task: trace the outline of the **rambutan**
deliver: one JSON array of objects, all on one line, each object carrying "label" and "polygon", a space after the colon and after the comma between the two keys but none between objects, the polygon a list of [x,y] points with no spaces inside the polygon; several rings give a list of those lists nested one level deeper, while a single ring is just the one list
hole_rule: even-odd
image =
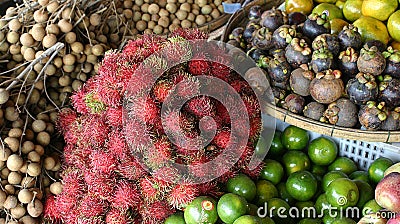
[{"label": "rambutan", "polygon": [[143,93],[149,90],[152,86],[156,80],[156,77],[151,76],[151,70],[142,66],[141,65],[140,69],[136,69],[134,73],[130,79],[126,84],[126,88],[125,86],[126,91],[123,99],[125,100],[130,97]]},{"label": "rambutan", "polygon": [[185,108],[186,110],[197,117],[212,116],[215,114],[215,107],[210,97],[206,96],[198,96],[191,99],[186,103]]},{"label": "rambutan", "polygon": [[176,183],[180,181],[181,179],[183,174],[175,167],[172,165],[168,165],[170,166],[164,166],[159,168],[151,173],[151,177],[152,176],[159,181],[167,182],[165,184],[165,185],[169,184],[172,188],[173,183]]},{"label": "rambutan", "polygon": [[81,216],[86,217],[93,217],[100,216],[104,214],[108,205],[107,206],[107,202],[97,197],[88,194],[84,196],[80,202],[79,206],[79,209]]},{"label": "rambutan", "polygon": [[105,200],[109,200],[111,196],[115,186],[116,182],[116,176],[112,174],[108,175],[96,173],[89,171],[84,172],[84,177],[85,181],[89,194],[93,195],[101,199]]},{"label": "rambutan", "polygon": [[162,54],[167,58],[169,63],[169,67],[174,66],[178,63],[183,63],[189,60],[192,56],[192,51],[190,43],[188,40],[182,37],[177,36],[173,36],[169,38],[168,39],[169,43],[164,47],[161,53]]},{"label": "rambutan", "polygon": [[113,195],[111,199],[111,206],[119,209],[126,210],[129,208],[133,208],[133,209],[137,208],[140,203],[142,203],[142,199],[139,191],[136,185],[126,180],[119,180],[116,185],[116,187]]},{"label": "rambutan", "polygon": [[161,80],[157,82],[153,88],[152,92],[155,99],[159,102],[164,102],[168,95],[170,94],[174,84],[167,80]]},{"label": "rambutan", "polygon": [[86,105],[85,98],[85,97],[87,93],[85,87],[85,83],[84,86],[80,89],[73,93],[73,94],[71,97],[72,104],[74,108],[78,113],[85,114],[89,112],[90,110],[90,108]]},{"label": "rambutan", "polygon": [[167,165],[172,159],[172,153],[169,148],[164,148],[164,146],[160,145],[158,149],[154,146],[150,146],[143,151],[144,162],[149,168],[154,169]]},{"label": "rambutan", "polygon": [[144,177],[139,180],[139,184],[142,195],[145,201],[147,201],[152,202],[160,199],[161,197],[162,192],[161,191],[160,186],[158,186],[156,180],[153,178],[149,176],[145,176],[147,177]]},{"label": "rambutan", "polygon": [[56,126],[60,133],[63,134],[69,129],[72,123],[77,119],[77,115],[76,112],[69,108],[63,108],[59,114],[57,119]]},{"label": "rambutan", "polygon": [[127,216],[127,212],[124,210],[113,208],[106,213],[106,217],[105,220],[107,224],[125,224],[129,223],[128,220]]},{"label": "rambutan", "polygon": [[125,135],[125,139],[127,144],[129,148],[129,153],[131,154],[142,153],[144,148],[145,148],[149,147],[152,143],[151,141],[151,137],[147,130],[147,125],[145,124],[141,121],[137,119],[133,118],[124,118],[124,128],[123,132],[126,133],[130,133]]},{"label": "rambutan", "polygon": [[148,221],[155,221],[154,224],[159,223],[163,223],[161,222],[176,211],[170,207],[166,201],[155,201],[144,206],[140,211],[140,213],[143,218],[144,223],[153,223]]},{"label": "rambutan", "polygon": [[109,135],[109,139],[107,141],[107,151],[113,155],[116,159],[123,160],[127,158],[128,156],[129,150],[128,152],[128,147],[125,141],[125,135],[120,130],[116,129],[115,129],[111,131]]},{"label": "rambutan", "polygon": [[246,107],[248,115],[250,118],[255,116],[259,116],[260,114],[260,105],[258,100],[255,95],[244,95],[246,96],[242,96],[243,101]]},{"label": "rambutan", "polygon": [[200,54],[194,55],[194,56],[188,63],[188,72],[196,76],[199,75],[208,75],[211,69],[210,63],[207,58],[204,54],[198,53]]},{"label": "rambutan", "polygon": [[238,173],[237,169],[233,167],[229,170],[223,173],[218,179],[219,182],[224,183],[225,183],[230,179],[236,176]]},{"label": "rambutan", "polygon": [[109,131],[109,127],[105,122],[105,118],[99,115],[84,115],[86,116],[81,116],[82,120],[81,124],[82,126],[82,130],[79,141],[80,145],[82,145],[103,146],[108,136]]},{"label": "rambutan", "polygon": [[178,97],[186,99],[193,97],[191,96],[196,96],[200,94],[200,84],[199,80],[195,77],[191,77],[186,79],[185,79],[177,83],[174,89],[173,94],[174,97]]},{"label": "rambutan", "polygon": [[250,86],[246,81],[238,79],[231,81],[230,84],[233,88],[234,88],[237,93],[242,93],[247,94],[251,92],[252,90]]},{"label": "rambutan", "polygon": [[101,150],[93,150],[90,156],[91,162],[90,164],[93,171],[96,172],[103,173],[108,175],[109,174],[115,169],[116,165],[116,160],[112,153],[108,153]]},{"label": "rambutan", "polygon": [[176,37],[174,36],[178,36],[182,37],[187,40],[192,40],[207,39],[208,37],[208,35],[204,32],[198,29],[189,29],[177,28],[172,32],[171,36]]},{"label": "rambutan", "polygon": [[207,117],[207,119],[201,119],[199,122],[199,130],[203,133],[201,134],[206,134],[213,133],[213,131],[221,129],[223,126],[223,122],[221,117],[217,115],[216,115],[212,117]]},{"label": "rambutan", "polygon": [[168,135],[172,137],[177,136],[183,137],[184,133],[190,131],[195,127],[195,125],[193,117],[187,115],[187,114],[183,113],[178,110],[172,109],[174,110],[169,110],[162,114],[162,121],[163,127],[167,134]]},{"label": "rambutan", "polygon": [[132,157],[131,158],[121,161],[117,168],[116,172],[118,173],[123,177],[129,180],[137,180],[142,177],[147,173],[143,164],[139,163],[136,158]]},{"label": "rambutan", "polygon": [[220,130],[215,136],[212,142],[218,147],[222,149],[224,149],[228,147],[228,145],[232,144],[231,139],[231,131],[229,129],[225,128],[225,129]]},{"label": "rambutan", "polygon": [[85,95],[84,100],[84,101],[90,113],[95,114],[99,114],[105,111],[107,106],[106,105],[104,102],[102,102],[96,92],[89,92]]},{"label": "rambutan", "polygon": [[249,166],[245,166],[245,167],[241,169],[241,172],[247,175],[251,178],[253,179],[257,179],[259,176],[264,166],[264,162],[260,161],[260,163],[254,168],[250,168]]},{"label": "rambutan", "polygon": [[250,121],[249,140],[252,142],[253,142],[257,141],[259,137],[262,130],[263,124],[262,125],[262,120],[261,116],[256,116],[250,119]]},{"label": "rambutan", "polygon": [[224,193],[220,188],[216,180],[212,180],[214,181],[204,182],[206,183],[197,184],[196,187],[198,190],[199,195],[206,195],[211,196],[217,198],[221,197]]},{"label": "rambutan", "polygon": [[170,205],[177,209],[183,209],[199,195],[199,191],[195,185],[185,184],[177,184],[177,185],[173,187],[173,188],[168,195],[166,200],[167,200]]},{"label": "rambutan", "polygon": [[62,217],[61,216],[60,212],[59,212],[55,202],[55,196],[51,194],[46,197],[46,198],[44,206],[43,215],[44,219],[48,221],[51,221],[51,223],[58,223],[60,222]]},{"label": "rambutan", "polygon": [[194,156],[191,157],[189,162],[188,163],[190,164],[189,169],[190,174],[194,175],[195,177],[202,178],[206,177],[210,175],[210,173],[215,171],[214,168],[206,165],[205,164],[210,161],[211,158],[208,158],[204,153],[202,154],[198,154]]},{"label": "rambutan", "polygon": [[211,63],[211,75],[220,79],[226,82],[229,82],[231,74],[230,62],[223,57],[221,56],[217,56]]},{"label": "rambutan", "polygon": [[140,96],[132,98],[132,104],[128,109],[128,115],[131,117],[136,117],[142,121],[150,124],[159,116],[160,112],[160,110],[158,106],[154,100],[149,96]]}]

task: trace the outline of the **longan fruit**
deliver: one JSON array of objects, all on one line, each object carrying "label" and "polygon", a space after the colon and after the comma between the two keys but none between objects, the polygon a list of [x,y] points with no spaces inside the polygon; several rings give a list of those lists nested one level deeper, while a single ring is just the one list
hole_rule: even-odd
[{"label": "longan fruit", "polygon": [[76,60],[75,56],[72,54],[66,54],[68,55],[64,55],[62,59],[63,61],[64,66],[67,65],[67,66],[71,66],[75,64]]},{"label": "longan fruit", "polygon": [[46,30],[47,34],[51,34],[58,35],[60,33],[60,29],[58,25],[56,24],[50,24],[46,26]]},{"label": "longan fruit", "polygon": [[75,42],[76,42],[77,38],[76,33],[74,32],[68,32],[65,36],[64,38],[66,42],[66,43],[71,44]]},{"label": "longan fruit", "polygon": [[29,140],[30,141],[34,140],[34,132],[32,130],[28,129],[26,129],[25,132],[25,140]]},{"label": "longan fruit", "polygon": [[148,13],[152,15],[157,14],[158,14],[158,13],[160,9],[160,7],[156,4],[154,3],[149,5],[147,11],[148,9]]},{"label": "longan fruit", "polygon": [[44,6],[46,6],[49,2],[49,0],[38,0],[39,5]]},{"label": "longan fruit", "polygon": [[62,20],[59,20],[57,24],[59,27],[61,32],[66,33],[71,32],[73,28],[73,25],[65,19],[60,19]]},{"label": "longan fruit", "polygon": [[13,195],[8,195],[3,205],[4,208],[9,209],[15,208],[17,206],[18,202],[17,198]]},{"label": "longan fruit", "polygon": [[20,204],[19,204],[14,208],[10,209],[10,212],[13,218],[18,219],[19,219],[25,215],[26,214],[26,210],[25,207]]},{"label": "longan fruit", "polygon": [[46,170],[50,170],[54,168],[56,164],[56,160],[53,157],[49,156],[50,157],[46,157],[44,160],[43,165]]},{"label": "longan fruit", "polygon": [[8,158],[11,154],[11,150],[8,148],[2,148],[4,149],[0,149],[0,161],[4,161],[3,162],[7,161]]},{"label": "longan fruit", "polygon": [[96,56],[100,56],[104,54],[104,49],[102,45],[98,44],[97,44],[93,46],[92,49],[92,53]]},{"label": "longan fruit", "polygon": [[40,216],[42,214],[43,210],[43,206],[42,202],[38,199],[35,199],[35,200],[27,205],[27,208],[28,214],[35,218]]},{"label": "longan fruit", "polygon": [[28,166],[28,162],[26,161],[25,160],[23,165],[19,170],[21,173],[26,174],[27,172]]},{"label": "longan fruit", "polygon": [[8,183],[4,186],[4,188],[5,190],[8,195],[14,195],[15,193],[15,189],[14,185],[12,185]]},{"label": "longan fruit", "polygon": [[20,23],[19,19],[15,18],[11,20],[10,20],[8,24],[9,29],[12,31],[18,31],[22,26],[21,21]]},{"label": "longan fruit", "polygon": [[22,157],[16,154],[13,154],[9,156],[7,160],[7,168],[11,171],[18,171],[22,166],[24,161]]},{"label": "longan fruit", "polygon": [[31,162],[33,163],[28,164],[28,168],[27,171],[28,175],[32,176],[33,177],[39,176],[41,173],[41,167],[39,163]]},{"label": "longan fruit", "polygon": [[26,204],[32,201],[34,194],[29,190],[25,188],[23,189],[21,189],[18,194],[18,199],[21,203]]},{"label": "longan fruit", "polygon": [[90,15],[89,21],[91,25],[96,26],[100,25],[102,20],[101,17],[102,16],[97,13],[94,13]]},{"label": "longan fruit", "polygon": [[36,151],[32,151],[30,152],[29,152],[27,157],[29,161],[35,162],[39,163],[41,161],[41,157]]},{"label": "longan fruit", "polygon": [[24,53],[23,55],[25,60],[29,61],[33,61],[35,58],[35,50],[32,48],[27,48]]},{"label": "longan fruit", "polygon": [[50,187],[50,192],[55,195],[57,195],[61,193],[63,189],[63,186],[61,182],[55,182],[51,184]]},{"label": "longan fruit", "polygon": [[22,179],[21,184],[21,186],[24,188],[31,188],[35,185],[35,181],[33,177],[27,176],[26,176]]},{"label": "longan fruit", "polygon": [[33,17],[35,21],[35,22],[39,23],[43,23],[47,21],[48,19],[48,12],[47,12],[43,10],[36,10],[33,15]]},{"label": "longan fruit", "polygon": [[10,184],[15,185],[19,185],[21,183],[22,179],[22,177],[20,173],[18,172],[13,171],[15,172],[10,172],[7,179],[9,183]]},{"label": "longan fruit", "polygon": [[7,196],[6,192],[5,192],[2,190],[0,190],[0,206],[1,208],[6,200]]},{"label": "longan fruit", "polygon": [[23,224],[39,224],[38,220],[37,220],[29,215],[26,215],[19,219],[19,223],[20,222]]},{"label": "longan fruit", "polygon": [[23,33],[20,37],[20,43],[23,45],[28,47],[32,47],[34,45],[35,41],[31,34],[27,33]]},{"label": "longan fruit", "polygon": [[6,144],[10,150],[14,152],[18,151],[20,142],[19,141],[17,138],[7,137],[4,139],[4,143],[6,143]]},{"label": "longan fruit", "polygon": [[24,141],[21,148],[21,152],[24,154],[28,154],[30,152],[34,150],[35,144],[31,141]]},{"label": "longan fruit", "polygon": [[13,128],[11,129],[10,129],[8,133],[8,137],[17,138],[21,137],[22,135],[22,130],[19,128]]},{"label": "longan fruit", "polygon": [[46,34],[48,35],[44,36],[43,41],[42,40],[43,47],[48,48],[49,48],[56,44],[57,42],[57,37],[53,34]]},{"label": "longan fruit", "polygon": [[0,88],[0,105],[3,104],[5,104],[9,99],[9,95],[10,97],[9,91],[8,91],[4,88]]},{"label": "longan fruit", "polygon": [[18,42],[20,38],[20,35],[16,32],[14,31],[12,31],[8,33],[6,37],[7,41],[11,44],[14,44]]}]

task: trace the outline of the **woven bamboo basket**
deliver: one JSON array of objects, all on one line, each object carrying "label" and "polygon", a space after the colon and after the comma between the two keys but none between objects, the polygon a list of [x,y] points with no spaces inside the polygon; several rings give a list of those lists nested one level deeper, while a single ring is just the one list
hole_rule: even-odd
[{"label": "woven bamboo basket", "polygon": [[[265,103],[266,107],[263,111],[267,114],[285,122],[302,128],[311,131],[325,135],[334,137],[348,139],[371,142],[400,142],[400,131],[373,131],[350,128],[346,128],[324,123],[307,118],[278,107],[269,103]],[[250,7],[256,5],[260,5],[264,10],[280,6],[284,1],[280,0],[276,1],[272,0],[256,0],[232,15],[221,37],[222,42],[227,42],[229,39],[229,35],[235,27],[244,26],[248,21],[247,17]]]}]

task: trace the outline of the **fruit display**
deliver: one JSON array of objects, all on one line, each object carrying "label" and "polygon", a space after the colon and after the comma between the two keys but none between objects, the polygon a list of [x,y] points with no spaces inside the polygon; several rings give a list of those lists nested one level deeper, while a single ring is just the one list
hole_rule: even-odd
[{"label": "fruit display", "polygon": [[286,11],[274,8],[263,11],[261,6],[255,4],[248,8],[248,14],[243,26],[234,27],[232,23],[231,34],[225,36],[227,43],[240,48],[262,68],[267,72],[275,99],[276,106],[283,108],[292,113],[302,115],[309,119],[341,127],[371,130],[382,130],[391,131],[400,130],[399,121],[399,112],[400,92],[398,88],[400,80],[397,74],[398,50],[393,46],[388,46],[388,41],[376,38],[366,38],[363,27],[357,26],[357,21],[352,24],[348,23],[338,30],[333,30],[334,24],[333,19],[344,18],[336,14],[342,14],[340,9],[323,1],[311,11],[304,12],[312,14],[303,14],[303,7],[294,8],[295,2],[301,5],[308,1],[286,0]]},{"label": "fruit display", "polygon": [[[188,205],[184,211],[175,213],[165,220],[164,224],[177,223],[187,224],[206,223],[248,224],[299,223],[318,223],[322,224],[339,223],[343,224],[354,223],[364,224],[369,223],[386,223],[384,219],[379,219],[378,214],[385,215],[383,207],[395,212],[399,212],[399,194],[398,189],[400,178],[398,171],[400,163],[395,164],[388,158],[380,157],[371,164],[367,171],[359,170],[356,162],[349,158],[338,155],[339,149],[335,141],[324,136],[311,139],[308,132],[293,126],[288,126],[282,132],[277,131],[269,152],[264,161],[264,165],[259,176],[255,177],[250,177],[242,173],[232,177],[221,186],[223,194],[218,197],[212,196],[199,196]],[[389,223],[396,223],[396,214],[392,213],[393,219]],[[200,219],[199,214],[204,214],[204,219]],[[351,210],[360,212],[344,213]],[[377,222],[367,222],[375,218]],[[384,177],[386,171],[391,172]],[[300,152],[304,156],[299,156]]]}]

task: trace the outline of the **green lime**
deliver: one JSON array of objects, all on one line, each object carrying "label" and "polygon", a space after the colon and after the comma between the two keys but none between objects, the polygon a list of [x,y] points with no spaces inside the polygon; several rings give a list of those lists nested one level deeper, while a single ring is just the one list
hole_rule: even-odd
[{"label": "green lime", "polygon": [[164,224],[185,224],[185,220],[184,217],[183,212],[177,212],[173,214],[167,218],[164,222]]},{"label": "green lime", "polygon": [[336,0],[315,0],[316,3],[329,3],[334,4],[338,1]]},{"label": "green lime", "polygon": [[218,216],[217,212],[216,205],[217,204],[214,199],[206,196],[200,196],[195,199],[185,208],[184,215],[184,219],[186,223],[187,224],[212,224],[217,222]]},{"label": "green lime", "polygon": [[250,203],[248,203],[247,205],[248,213],[246,213],[253,216],[257,216],[257,214],[258,206],[254,204]]},{"label": "green lime", "polygon": [[373,183],[377,183],[384,177],[384,173],[392,164],[393,166],[393,161],[388,158],[384,157],[381,157],[372,162],[372,163],[368,169],[368,173],[371,181]]},{"label": "green lime", "polygon": [[268,212],[273,212],[269,214],[269,215],[273,217],[276,217],[284,215],[288,216],[289,208],[290,210],[290,205],[288,204],[283,200],[279,198],[271,198],[271,199],[267,201],[267,204]]},{"label": "green lime", "polygon": [[316,164],[321,166],[328,165],[335,161],[336,157],[338,153],[338,148],[336,143],[332,140],[328,138],[324,137],[320,137],[311,141],[308,148],[308,155],[311,161]]},{"label": "green lime", "polygon": [[336,6],[341,10],[343,10],[344,5],[346,1],[347,0],[339,0],[335,3],[335,7]]},{"label": "green lime", "polygon": [[260,224],[275,224],[275,223],[271,218],[267,217],[262,217],[264,218],[260,218],[261,220]]},{"label": "green lime", "polygon": [[374,189],[366,182],[362,180],[353,180],[354,184],[355,182],[357,186],[359,191],[359,199],[357,203],[357,207],[362,208],[366,202],[367,202],[374,198]]},{"label": "green lime", "polygon": [[322,181],[322,188],[325,193],[330,183],[335,180],[339,178],[347,178],[347,175],[341,171],[331,171],[329,172],[323,176]]},{"label": "green lime", "polygon": [[236,194],[231,193],[227,193],[222,196],[219,200],[217,206],[217,211],[219,216],[221,220],[227,224],[232,224],[235,220],[241,216],[246,214],[248,212],[247,203],[245,198]]},{"label": "green lime", "polygon": [[289,151],[283,155],[283,159],[282,162],[285,169],[287,175],[289,175],[295,172],[300,171],[309,170],[310,168],[311,163],[307,155],[304,153],[300,151]]},{"label": "green lime", "polygon": [[306,130],[300,128],[292,125],[285,128],[285,129],[282,134],[282,142],[284,147],[290,150],[303,150],[307,145],[309,141],[309,136]]},{"label": "green lime", "polygon": [[336,5],[328,3],[322,3],[313,8],[312,14],[313,13],[322,14],[323,11],[327,10],[329,13],[329,19],[335,19],[337,18],[342,19],[344,18],[341,10]]},{"label": "green lime", "polygon": [[368,183],[369,181],[369,177],[367,172],[365,171],[363,171],[359,170],[354,172],[349,175],[349,178],[353,180],[362,180]]},{"label": "green lime", "polygon": [[323,217],[323,223],[326,224],[332,224],[337,218],[338,217],[334,217],[338,215],[336,214],[333,215],[335,216],[331,216],[330,214],[325,214]]},{"label": "green lime", "polygon": [[398,10],[392,14],[389,18],[387,22],[387,28],[390,35],[394,40],[399,42],[400,40],[400,31],[399,33],[400,27],[400,10]]},{"label": "green lime", "polygon": [[307,201],[311,199],[317,191],[318,184],[316,178],[308,171],[299,171],[290,175],[287,180],[286,185],[287,190],[292,197],[299,201]]},{"label": "green lime", "polygon": [[371,213],[375,213],[378,212],[383,209],[381,206],[379,206],[375,199],[371,199],[371,200],[365,203],[362,210],[362,215],[364,216]]},{"label": "green lime", "polygon": [[362,13],[364,16],[368,16],[372,17],[381,21],[385,21],[388,19],[391,14],[395,12],[398,6],[398,0],[364,0],[362,4]]},{"label": "green lime", "polygon": [[346,208],[351,206],[355,206],[357,204],[359,197],[359,191],[357,185],[351,180],[347,178],[339,178],[330,183],[327,189],[326,194],[328,202],[333,206],[339,208]]},{"label": "green lime", "polygon": [[320,219],[308,218],[306,218],[301,220],[297,223],[300,224],[322,224],[322,220]]},{"label": "green lime", "polygon": [[288,14],[292,12],[300,12],[304,14],[310,14],[313,8],[313,0],[285,0],[285,9]]},{"label": "green lime", "polygon": [[271,156],[275,157],[277,156],[281,156],[285,153],[286,149],[285,148],[283,145],[281,140],[282,132],[278,131],[275,131],[274,137],[273,137],[270,148],[268,152]]},{"label": "green lime", "polygon": [[243,174],[238,174],[238,175],[228,180],[227,185],[226,183],[226,188],[228,192],[236,194],[244,197],[247,201],[251,201],[255,198],[256,194],[256,186],[253,180],[250,179],[247,175]]},{"label": "green lime", "polygon": [[276,186],[278,190],[279,196],[282,199],[288,203],[288,204],[292,205],[294,204],[296,200],[289,194],[287,190],[286,185],[286,184],[282,182],[280,183]]},{"label": "green lime", "polygon": [[260,206],[264,206],[265,202],[266,202],[270,199],[276,197],[278,197],[278,191],[276,187],[270,181],[264,180],[259,180],[256,184],[257,193],[255,199],[256,205]]},{"label": "green lime", "polygon": [[315,207],[318,214],[329,214],[330,209],[331,211],[332,206],[327,200],[326,194],[321,194],[317,199],[315,203]]},{"label": "green lime", "polygon": [[357,166],[354,161],[349,158],[345,157],[338,157],[332,164],[328,166],[328,171],[331,171],[336,170],[341,171],[347,175],[349,175],[358,169]]},{"label": "green lime", "polygon": [[359,18],[360,18],[362,14],[361,11],[363,0],[348,0],[344,3],[343,8],[343,14],[347,21],[353,22]]},{"label": "green lime", "polygon": [[316,177],[319,176],[317,177],[321,177],[327,172],[327,168],[326,166],[322,166],[313,164],[311,166],[311,173],[313,173]]},{"label": "green lime", "polygon": [[298,209],[300,216],[299,218],[312,218],[316,213],[313,212],[315,206],[313,201],[307,201],[301,202],[303,201],[298,201],[297,203],[296,201],[295,207]]},{"label": "green lime", "polygon": [[362,40],[364,42],[366,42],[370,40],[378,40],[387,45],[390,39],[388,31],[386,25],[382,22],[374,18],[366,16],[361,16],[360,18],[355,21],[354,21],[353,25],[358,28],[359,33],[361,34]]},{"label": "green lime", "polygon": [[332,222],[332,224],[357,224],[354,220],[346,217],[342,217],[338,219],[337,219]]},{"label": "green lime", "polygon": [[259,218],[251,215],[244,215],[236,219],[233,223],[234,224],[260,224],[260,222]]},{"label": "green lime", "polygon": [[265,159],[265,164],[262,170],[261,169],[260,177],[258,178],[262,179],[267,180],[271,182],[275,185],[279,183],[284,175],[284,170],[282,165],[278,162],[274,160],[267,159],[266,161]]},{"label": "green lime", "polygon": [[332,19],[331,21],[330,19],[331,30],[331,34],[337,34],[335,35],[339,34],[339,32],[343,30],[344,26],[347,26],[349,23],[346,21],[342,19]]}]

